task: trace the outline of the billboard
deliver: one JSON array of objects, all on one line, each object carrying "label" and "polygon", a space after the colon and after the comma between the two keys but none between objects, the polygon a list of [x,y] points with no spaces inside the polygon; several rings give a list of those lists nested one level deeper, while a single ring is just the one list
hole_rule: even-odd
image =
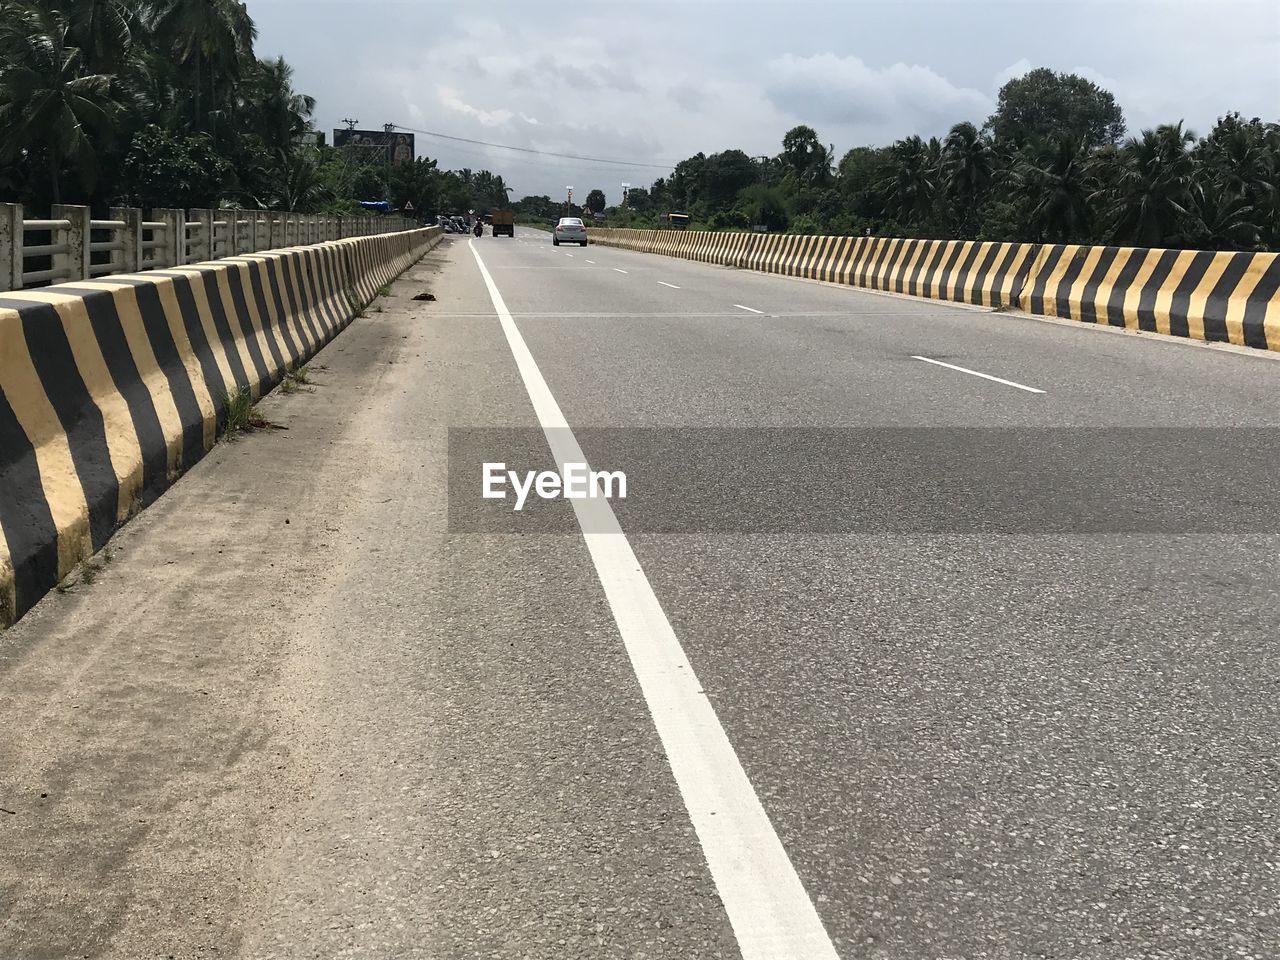
[{"label": "billboard", "polygon": [[387,164],[410,162],[416,157],[414,134],[392,131],[379,131],[351,129],[334,129],[333,134],[333,143],[336,148],[354,147],[373,155],[380,155]]}]

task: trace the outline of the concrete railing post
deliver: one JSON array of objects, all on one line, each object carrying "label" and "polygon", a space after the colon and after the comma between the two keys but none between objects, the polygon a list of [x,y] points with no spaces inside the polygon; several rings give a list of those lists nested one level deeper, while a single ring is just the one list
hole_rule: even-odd
[{"label": "concrete railing post", "polygon": [[242,212],[239,208],[221,209],[221,217],[227,221],[226,236],[227,240],[223,256],[230,256],[241,254],[240,224]]},{"label": "concrete railing post", "polygon": [[190,244],[184,244],[179,262],[184,264],[212,260],[214,211],[207,209],[193,209],[188,212],[186,223],[193,229]]},{"label": "concrete railing post", "polygon": [[178,266],[185,262],[183,258],[185,254],[186,216],[184,210],[173,208],[159,208],[150,211],[154,222],[161,222],[165,224],[160,243],[156,246],[154,255],[157,268]]},{"label": "concrete railing post", "polygon": [[0,291],[21,290],[23,283],[23,247],[24,239],[23,208],[21,204],[2,203],[0,207]]},{"label": "concrete railing post", "polygon": [[82,280],[88,278],[90,257],[89,242],[91,211],[85,206],[57,204],[51,207],[51,219],[68,221],[70,225],[65,231],[66,252],[53,255],[51,268],[58,272],[64,280]]},{"label": "concrete railing post", "polygon": [[143,254],[142,243],[142,233],[143,211],[139,208],[111,207],[109,211],[109,219],[124,222],[125,226],[119,233],[121,243],[120,258],[119,262],[121,271],[125,273],[135,273],[142,269]]}]

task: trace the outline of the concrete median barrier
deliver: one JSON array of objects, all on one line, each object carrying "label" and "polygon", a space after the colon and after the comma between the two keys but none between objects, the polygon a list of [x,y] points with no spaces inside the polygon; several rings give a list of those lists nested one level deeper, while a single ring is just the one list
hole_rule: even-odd
[{"label": "concrete median barrier", "polygon": [[149,504],[208,451],[225,423],[227,397],[245,389],[256,399],[329,342],[390,282],[440,239],[438,227],[341,240],[132,275],[122,275],[0,295],[0,626],[18,618],[84,559],[100,549],[119,526]]},{"label": "concrete median barrier", "polygon": [[1014,306],[1025,312],[1211,341],[1280,351],[1280,254],[1248,253],[894,238],[813,236],[599,228],[591,232],[595,243],[776,274],[833,282],[863,288],[997,308]]}]

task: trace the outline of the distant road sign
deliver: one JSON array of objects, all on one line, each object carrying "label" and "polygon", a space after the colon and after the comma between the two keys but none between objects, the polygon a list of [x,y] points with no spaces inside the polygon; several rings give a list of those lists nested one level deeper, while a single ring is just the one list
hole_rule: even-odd
[{"label": "distant road sign", "polygon": [[403,212],[413,212],[414,208],[410,200],[406,202],[403,208]]}]

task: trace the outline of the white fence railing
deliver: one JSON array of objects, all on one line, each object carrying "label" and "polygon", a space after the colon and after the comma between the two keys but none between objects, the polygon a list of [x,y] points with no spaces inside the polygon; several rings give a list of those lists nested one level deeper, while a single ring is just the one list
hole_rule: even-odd
[{"label": "white fence railing", "polygon": [[47,220],[25,219],[21,204],[0,203],[0,292],[24,288],[176,266],[254,252],[359,236],[413,229],[418,224],[406,218],[385,216],[346,217],[237,209],[164,209],[110,208],[107,220],[92,219],[88,206],[54,205]]}]

